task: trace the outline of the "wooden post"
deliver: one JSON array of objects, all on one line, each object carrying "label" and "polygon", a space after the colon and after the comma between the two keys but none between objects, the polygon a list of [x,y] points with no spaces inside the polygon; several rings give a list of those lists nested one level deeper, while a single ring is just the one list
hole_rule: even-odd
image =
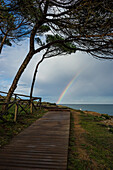
[{"label": "wooden post", "polygon": [[41,111],[41,97],[39,100],[39,104],[40,106],[39,107]]},{"label": "wooden post", "polygon": [[30,111],[32,115],[33,111],[33,100],[31,99],[30,103],[31,101],[30,106]]},{"label": "wooden post", "polygon": [[17,96],[18,95],[14,94],[15,96],[14,100],[16,101]]},{"label": "wooden post", "polygon": [[16,103],[15,108],[15,113],[14,118],[14,122],[16,122],[18,111],[18,103]]}]

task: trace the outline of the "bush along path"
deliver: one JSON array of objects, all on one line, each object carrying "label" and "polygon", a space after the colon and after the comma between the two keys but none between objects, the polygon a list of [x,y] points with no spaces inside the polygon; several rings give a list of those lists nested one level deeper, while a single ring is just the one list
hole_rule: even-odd
[{"label": "bush along path", "polygon": [[[111,117],[92,112],[88,112],[76,111],[72,110],[71,113],[71,119],[70,138],[69,150],[68,163],[68,170],[92,170],[90,169],[97,170],[112,170],[113,166],[113,125],[112,127],[113,120]],[[109,119],[110,124],[106,123]]]}]

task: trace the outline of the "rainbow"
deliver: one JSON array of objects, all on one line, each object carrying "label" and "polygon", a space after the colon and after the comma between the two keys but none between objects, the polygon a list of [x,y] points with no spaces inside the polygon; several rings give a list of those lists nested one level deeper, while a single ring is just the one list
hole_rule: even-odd
[{"label": "rainbow", "polygon": [[61,101],[66,93],[67,93],[68,90],[75,80],[75,78],[76,80],[82,71],[81,69],[81,71],[77,73],[67,85],[61,94],[57,102],[55,103],[60,104],[61,102]]}]

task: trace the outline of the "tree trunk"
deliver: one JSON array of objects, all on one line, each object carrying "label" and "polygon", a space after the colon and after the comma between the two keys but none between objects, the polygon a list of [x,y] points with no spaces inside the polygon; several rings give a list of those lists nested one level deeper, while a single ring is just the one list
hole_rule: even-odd
[{"label": "tree trunk", "polygon": [[36,66],[34,73],[32,82],[31,87],[30,96],[30,100],[32,98],[34,86],[36,78],[36,73],[37,75],[38,68],[40,64],[44,59],[44,55],[41,60],[40,60]]},{"label": "tree trunk", "polygon": [[27,54],[27,55],[25,59],[19,69],[16,75],[10,88],[8,92],[8,94],[6,98],[6,100],[7,104],[10,100],[13,93],[17,86],[19,80],[21,76],[24,71],[24,70],[28,64],[30,60],[31,60],[34,53],[31,51]]},{"label": "tree trunk", "polygon": [[2,40],[0,47],[0,54],[1,54],[4,43],[7,37],[7,35],[9,31],[8,30]]},{"label": "tree trunk", "polygon": [[34,40],[37,30],[41,25],[43,23],[38,23],[40,24],[36,24],[33,28],[31,32],[30,39],[30,48],[29,52],[26,57],[19,69],[16,75],[10,88],[7,95],[6,99],[6,103],[8,103],[10,100],[13,93],[17,86],[19,80],[22,74],[30,61],[35,53],[34,44]]}]

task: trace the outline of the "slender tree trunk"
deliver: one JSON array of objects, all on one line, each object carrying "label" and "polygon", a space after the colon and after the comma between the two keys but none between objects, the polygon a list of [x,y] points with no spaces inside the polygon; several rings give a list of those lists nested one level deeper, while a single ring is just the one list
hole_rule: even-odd
[{"label": "slender tree trunk", "polygon": [[4,43],[7,37],[7,35],[9,31],[7,31],[2,40],[0,47],[0,54],[1,54]]},{"label": "slender tree trunk", "polygon": [[30,98],[32,98],[34,86],[36,78],[36,76],[38,69],[39,66],[44,59],[44,55],[41,60],[40,60],[36,66],[34,73],[32,82],[31,87],[30,94]]},{"label": "slender tree trunk", "polygon": [[16,75],[10,88],[7,95],[6,99],[6,103],[8,103],[10,100],[12,96],[12,95],[16,88],[19,80],[22,74],[30,61],[35,53],[34,44],[34,40],[37,30],[42,24],[43,23],[38,23],[40,24],[37,24],[33,27],[30,38],[30,48],[29,52],[26,57],[19,69]]},{"label": "slender tree trunk", "polygon": [[30,51],[27,55],[24,61],[20,67],[16,75],[10,88],[8,92],[8,94],[6,98],[6,102],[7,104],[10,100],[13,93],[17,86],[19,80],[21,76],[28,64],[32,58],[34,53]]}]

